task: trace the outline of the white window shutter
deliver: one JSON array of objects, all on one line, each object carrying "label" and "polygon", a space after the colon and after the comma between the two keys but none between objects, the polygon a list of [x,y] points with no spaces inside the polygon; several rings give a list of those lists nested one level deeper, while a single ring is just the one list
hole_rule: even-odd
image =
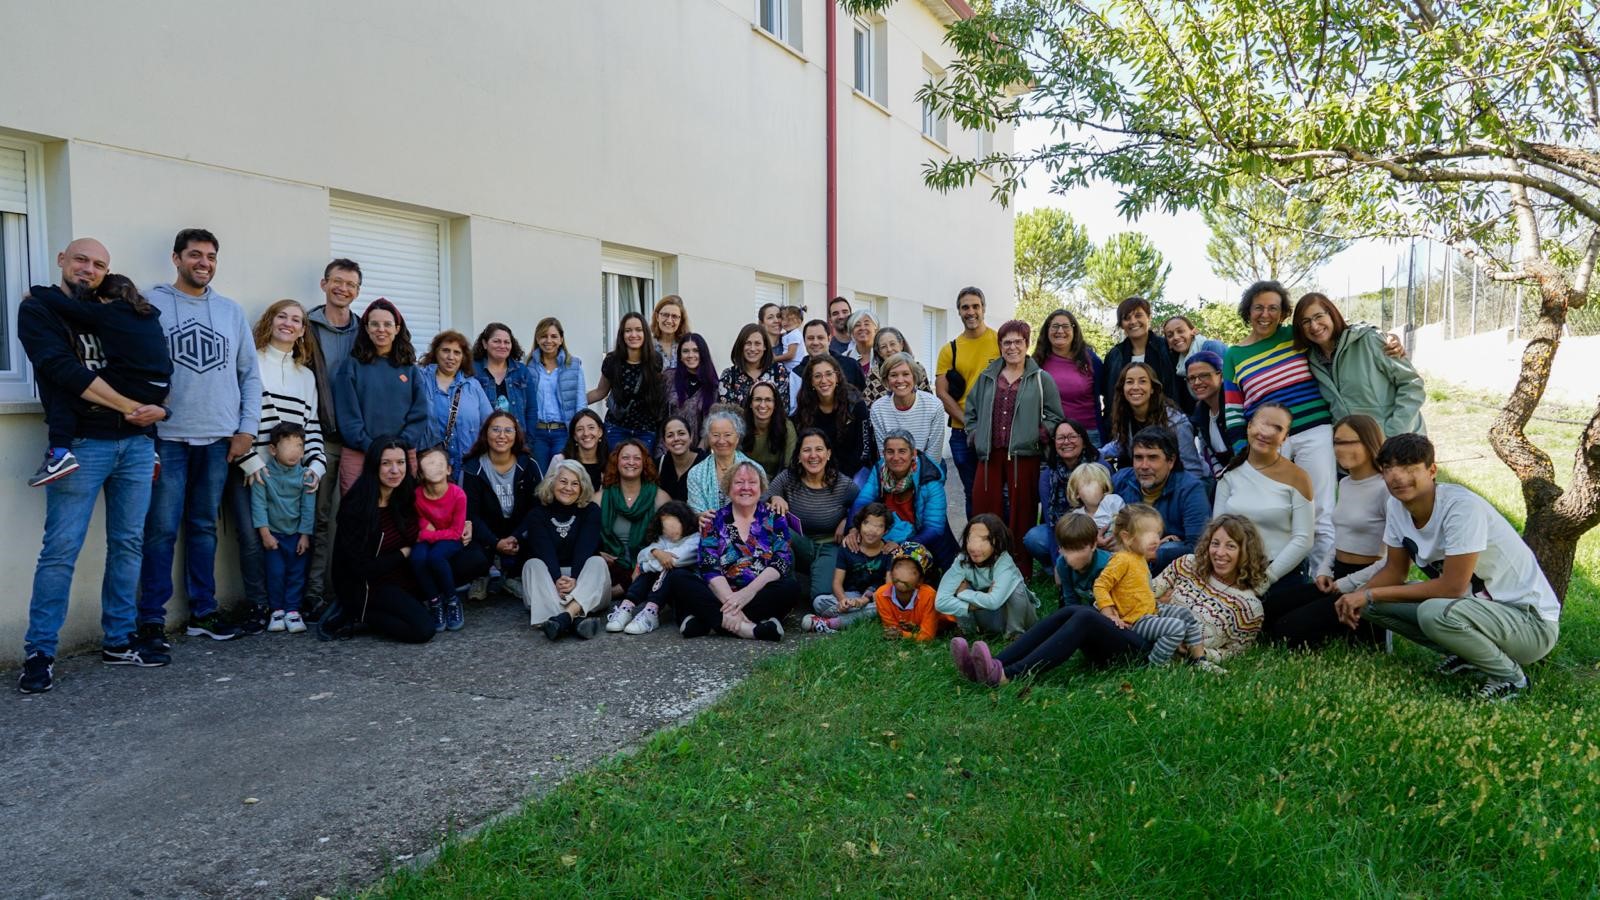
[{"label": "white window shutter", "polygon": [[776,304],[780,306],[788,305],[788,287],[786,282],[772,280],[758,277],[755,283],[755,299],[757,309],[769,303]]},{"label": "white window shutter", "polygon": [[419,358],[433,337],[443,329],[446,263],[443,247],[443,222],[438,219],[409,215],[366,205],[336,200],[330,204],[330,247],[333,258],[350,258],[362,266],[363,280],[358,307],[384,296],[402,312]]},{"label": "white window shutter", "polygon": [[25,157],[21,150],[0,146],[0,212],[28,215]]}]

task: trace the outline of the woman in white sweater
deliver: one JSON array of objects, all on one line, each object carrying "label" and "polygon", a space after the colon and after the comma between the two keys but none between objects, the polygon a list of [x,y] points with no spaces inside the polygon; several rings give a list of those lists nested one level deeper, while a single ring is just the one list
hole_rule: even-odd
[{"label": "woman in white sweater", "polygon": [[306,490],[314,493],[327,468],[318,412],[317,380],[312,368],[313,351],[305,324],[305,310],[297,301],[286,299],[271,304],[254,325],[253,331],[263,392],[260,423],[253,452],[241,458],[229,473],[227,497],[235,521],[240,548],[240,565],[246,599],[254,608],[241,627],[248,633],[265,628],[267,611],[264,561],[258,532],[251,526],[250,485],[259,478],[268,458],[268,437],[273,428],[283,422],[301,425],[306,434],[303,462],[307,469]]},{"label": "woman in white sweater", "polygon": [[[876,441],[895,430],[905,430],[913,436],[915,443],[914,449],[923,453],[936,462],[942,461],[948,433],[947,414],[942,404],[932,393],[917,389],[916,385],[927,380],[920,366],[908,353],[900,352],[883,361],[879,370],[883,382],[887,385],[889,393],[872,402],[869,415]],[[874,450],[881,453],[881,445]]]},{"label": "woman in white sweater", "polygon": [[1217,483],[1213,515],[1232,513],[1252,520],[1260,534],[1268,560],[1267,579],[1270,586],[1261,596],[1268,620],[1273,618],[1274,602],[1309,582],[1303,568],[1313,546],[1315,515],[1311,481],[1306,471],[1282,455],[1282,446],[1289,433],[1292,415],[1284,405],[1268,402],[1256,408],[1247,425],[1248,452],[1236,455]]}]

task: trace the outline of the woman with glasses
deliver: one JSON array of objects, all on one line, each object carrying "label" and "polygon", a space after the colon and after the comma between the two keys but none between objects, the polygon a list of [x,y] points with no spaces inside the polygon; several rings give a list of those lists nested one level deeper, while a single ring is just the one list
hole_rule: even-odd
[{"label": "woman with glasses", "polygon": [[1100,395],[1095,388],[1104,363],[1084,339],[1075,316],[1065,309],[1057,309],[1048,316],[1038,336],[1032,354],[1035,361],[1056,383],[1064,417],[1085,425],[1091,444],[1099,446],[1104,429]]},{"label": "woman with glasses", "polygon": [[[489,574],[492,565],[501,575],[511,575],[503,580],[505,590],[521,599],[520,572],[532,552],[513,535],[535,504],[534,491],[542,479],[542,470],[529,451],[521,424],[512,413],[499,409],[487,417],[463,465],[462,486],[467,498],[467,511],[472,533],[469,544],[458,557],[458,584],[462,573],[477,579]],[[487,582],[474,583],[468,598],[481,599],[488,592]]]},{"label": "woman with glasses", "polygon": [[1215,482],[1233,458],[1233,448],[1228,442],[1223,418],[1222,357],[1211,351],[1199,351],[1191,356],[1186,367],[1186,379],[1189,392],[1195,399],[1195,407],[1188,417],[1206,469],[1192,473],[1207,483],[1208,492],[1213,491]]}]

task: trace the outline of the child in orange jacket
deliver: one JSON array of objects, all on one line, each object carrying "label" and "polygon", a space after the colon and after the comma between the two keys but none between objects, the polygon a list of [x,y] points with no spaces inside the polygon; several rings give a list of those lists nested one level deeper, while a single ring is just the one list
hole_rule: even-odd
[{"label": "child in orange jacket", "polygon": [[935,605],[936,590],[924,582],[933,564],[930,552],[920,544],[907,541],[893,555],[886,584],[875,591],[873,597],[886,639],[928,641],[936,636],[941,626],[954,623],[954,618],[938,612]]}]

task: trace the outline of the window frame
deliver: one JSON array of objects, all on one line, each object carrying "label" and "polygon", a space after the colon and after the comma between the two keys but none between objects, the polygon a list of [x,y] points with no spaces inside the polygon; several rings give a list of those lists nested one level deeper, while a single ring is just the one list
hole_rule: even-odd
[{"label": "window frame", "polygon": [[878,100],[876,69],[877,63],[876,30],[872,22],[857,16],[853,21],[852,36],[854,89],[863,95],[874,100]]},{"label": "window frame", "polygon": [[0,147],[21,152],[23,159],[23,181],[25,196],[21,212],[6,210],[3,215],[12,219],[9,227],[0,223],[0,229],[7,229],[21,240],[22,246],[12,246],[8,241],[0,249],[7,257],[6,274],[15,287],[0,282],[0,298],[9,326],[5,338],[11,366],[0,370],[0,404],[31,403],[37,399],[37,385],[31,365],[22,347],[16,327],[18,309],[30,285],[49,281],[50,265],[42,171],[43,145],[37,142],[22,140],[0,134]]},{"label": "window frame", "polygon": [[[800,20],[802,0],[755,0],[755,13],[754,26],[766,35],[798,52],[802,51]],[[769,27],[769,21],[773,27]]]},{"label": "window frame", "polygon": [[601,333],[602,354],[611,351],[611,343],[624,312],[619,306],[620,292],[615,289],[618,284],[611,279],[619,278],[636,278],[648,281],[648,290],[641,292],[641,311],[649,323],[654,305],[661,297],[662,261],[659,257],[607,247],[603,247],[601,255],[600,267],[601,283]]},{"label": "window frame", "polygon": [[[924,98],[921,102],[920,119],[920,128],[922,136],[942,148],[948,150],[949,128],[948,116],[937,115],[932,103]],[[925,57],[923,63],[923,71],[929,82],[938,83],[943,81],[945,72]]]},{"label": "window frame", "polygon": [[407,325],[419,358],[436,334],[452,328],[452,290],[451,256],[452,248],[450,222],[445,216],[422,212],[395,205],[333,193],[329,197],[329,249],[330,259],[347,255],[363,266],[362,295],[374,297],[386,296],[381,287],[371,284],[371,267],[361,257],[367,254],[350,254],[333,248],[334,208],[342,208],[357,213],[365,212],[425,224],[434,228],[438,255],[438,330],[425,335],[412,326],[412,320],[408,319]]}]

